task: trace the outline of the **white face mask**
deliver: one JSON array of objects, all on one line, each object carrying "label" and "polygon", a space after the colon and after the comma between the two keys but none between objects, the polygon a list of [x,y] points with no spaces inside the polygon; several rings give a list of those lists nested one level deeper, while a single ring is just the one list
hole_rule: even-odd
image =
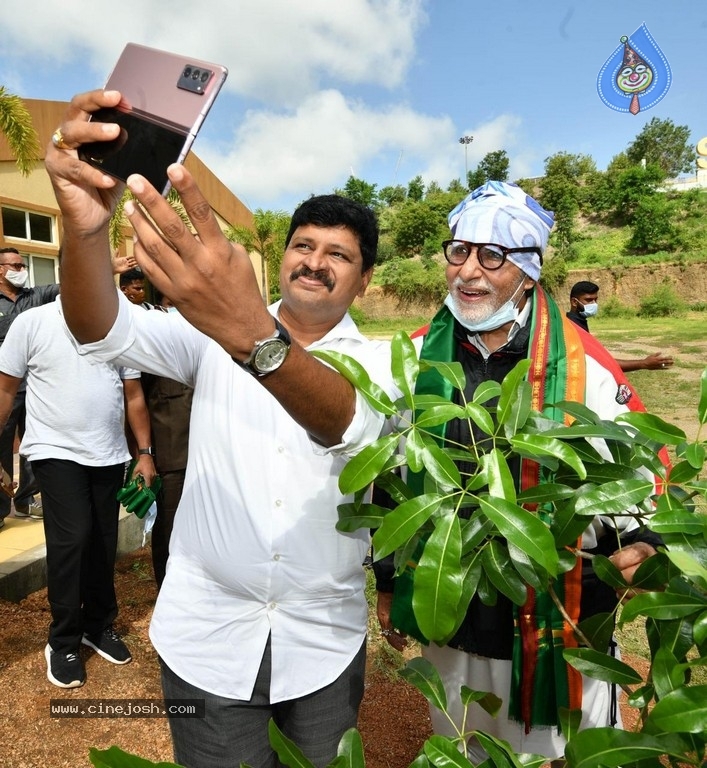
[{"label": "white face mask", "polygon": [[594,302],[590,303],[584,305],[580,313],[585,317],[592,317],[597,315],[598,311],[598,303]]},{"label": "white face mask", "polygon": [[18,288],[22,288],[26,283],[29,276],[27,268],[19,271],[9,270],[5,273],[6,279],[14,286]]},{"label": "white face mask", "polygon": [[523,294],[521,294],[515,302],[514,297],[523,286],[527,277],[523,275],[521,282],[509,299],[491,315],[485,319],[476,321],[463,318],[456,310],[455,304],[450,294],[448,294],[445,300],[445,304],[450,310],[452,314],[460,323],[463,327],[472,332],[484,332],[494,330],[500,328],[510,322],[516,321],[520,312],[517,307],[521,300]]}]

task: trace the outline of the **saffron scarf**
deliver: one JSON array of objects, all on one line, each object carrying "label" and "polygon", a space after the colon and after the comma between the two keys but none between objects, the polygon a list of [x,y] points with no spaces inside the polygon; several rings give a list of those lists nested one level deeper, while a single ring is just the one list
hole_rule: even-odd
[{"label": "saffron scarf", "polygon": [[[559,725],[558,707],[581,708],[581,675],[566,664],[562,656],[564,648],[577,646],[570,624],[566,622],[547,593],[538,593],[529,588],[524,606],[515,606],[515,632],[512,667],[513,671],[509,709],[511,717],[525,724],[526,732],[534,725]],[[537,285],[533,301],[529,350],[531,366],[528,376],[532,393],[532,407],[562,421],[563,415],[545,404],[565,400],[584,401],[585,383],[585,351],[577,327],[563,316],[555,302]],[[398,629],[425,642],[415,620],[412,605],[414,570],[423,544],[396,581],[391,620]],[[452,361],[456,359],[453,318],[447,307],[442,307],[426,330],[420,358],[439,361]],[[578,560],[574,568],[562,576],[554,586],[571,620],[578,622],[581,587],[581,564]],[[452,385],[433,371],[420,373],[415,394],[436,394],[452,400]],[[538,463],[524,458],[521,463],[519,486],[521,490],[536,486],[545,480]],[[408,484],[417,494],[422,492],[423,474],[408,473]],[[529,514],[544,515],[542,510],[532,509],[528,504]],[[437,437],[443,442],[443,427]]]}]

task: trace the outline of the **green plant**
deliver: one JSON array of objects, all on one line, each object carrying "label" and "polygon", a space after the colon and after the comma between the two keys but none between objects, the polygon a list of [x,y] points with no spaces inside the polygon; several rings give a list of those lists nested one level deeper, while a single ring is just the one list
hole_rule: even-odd
[{"label": "green plant", "polygon": [[613,295],[606,300],[601,302],[601,312],[602,316],[609,318],[630,317],[635,316],[636,312],[622,303],[617,296]]},{"label": "green plant", "polygon": [[[619,621],[644,617],[652,664],[647,679],[605,653],[595,621],[574,628],[586,647],[564,649],[565,661],[587,675],[624,686],[641,717],[635,733],[599,728],[576,732],[564,722],[569,739],[566,754],[568,766],[659,766],[666,757],[673,764],[700,766],[707,756],[707,686],[691,683],[689,669],[705,665],[707,654],[707,523],[694,501],[707,497],[707,482],[699,479],[707,454],[707,444],[700,436],[689,442],[683,431],[648,413],[628,413],[608,423],[585,407],[569,401],[553,405],[573,421],[569,427],[530,408],[530,384],[524,379],[530,362],[520,363],[501,384],[486,382],[469,402],[463,399],[464,379],[460,364],[418,360],[410,338],[400,333],[392,341],[392,372],[402,396],[396,403],[370,381],[362,369],[343,355],[322,355],[353,382],[373,406],[397,421],[398,427],[349,461],[339,480],[343,492],[357,494],[357,501],[340,507],[339,530],[375,527],[373,542],[378,558],[393,553],[400,574],[414,551],[416,560],[412,603],[417,624],[428,640],[444,643],[458,628],[474,591],[483,588],[489,600],[499,591],[518,604],[526,599],[524,583],[548,592],[559,602],[558,577],[580,553],[575,547],[576,538],[596,514],[616,518],[632,507],[639,522],[662,536],[666,546],[639,568],[630,586],[606,557],[595,555],[592,561],[596,576],[627,596]],[[437,442],[436,429],[451,419],[467,419],[488,436],[467,446]],[[531,490],[517,493],[509,468],[513,457],[526,457],[541,465],[546,480]],[[418,374],[433,370],[462,395],[456,404],[440,396],[414,394]],[[415,766],[431,765],[430,752],[454,755],[454,742],[437,735],[428,741]],[[371,481],[388,490],[398,505],[391,511],[363,501]],[[518,766],[504,744],[486,737],[491,761],[486,766]],[[423,493],[417,493],[394,471],[401,466],[426,473]],[[429,675],[418,670],[408,676],[429,699],[437,688]],[[700,431],[707,422],[707,375],[704,371],[698,409]],[[667,470],[658,454],[666,444],[675,452],[676,464]],[[587,439],[604,441],[614,460],[609,465]],[[657,496],[648,474],[657,474],[668,490]],[[462,694],[470,705],[486,696],[483,691]],[[528,510],[528,505],[538,505],[543,514]],[[651,591],[633,594],[635,586]]]},{"label": "green plant", "polygon": [[686,306],[684,302],[677,294],[671,285],[663,283],[655,288],[653,292],[641,298],[638,314],[641,317],[645,317],[652,318],[657,317],[678,316],[682,314],[686,311]]}]

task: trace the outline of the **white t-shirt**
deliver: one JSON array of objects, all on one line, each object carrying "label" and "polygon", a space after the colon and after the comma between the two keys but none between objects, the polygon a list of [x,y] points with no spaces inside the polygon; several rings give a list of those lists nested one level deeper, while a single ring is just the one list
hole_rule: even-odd
[{"label": "white t-shirt", "polygon": [[[272,634],[272,677],[270,699],[273,703],[306,695],[335,681],[354,657],[366,636],[367,614],[362,563],[370,541],[367,530],[344,534],[336,530],[338,504],[351,500],[338,490],[338,478],[347,456],[378,437],[384,420],[359,397],[355,416],[340,446],[329,450],[318,447],[264,387],[232,360],[225,350],[175,313],[145,312],[120,296],[120,312],[106,339],[80,348],[82,353],[92,353],[194,386],[186,479],[172,534],[166,579],[160,592],[149,632],[162,659],[181,679],[219,696],[249,700],[268,636]],[[374,380],[384,385],[390,379],[389,344],[365,340],[348,315],[312,348],[334,349],[359,359]]]},{"label": "white t-shirt", "polygon": [[110,466],[130,460],[124,430],[124,404],[122,378],[139,378],[139,372],[124,370],[115,365],[79,355],[65,327],[58,301],[22,312],[13,323],[0,350],[0,371],[17,378],[27,377],[26,410],[26,429],[19,451],[31,461],[50,458],[70,460],[86,466]]}]

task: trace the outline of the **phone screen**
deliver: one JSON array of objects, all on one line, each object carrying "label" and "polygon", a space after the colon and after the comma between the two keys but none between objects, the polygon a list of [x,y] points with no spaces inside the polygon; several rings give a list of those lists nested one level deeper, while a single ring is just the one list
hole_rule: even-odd
[{"label": "phone screen", "polygon": [[122,128],[118,138],[109,142],[99,142],[83,145],[81,149],[82,158],[113,176],[125,181],[131,173],[138,172],[142,175],[158,190],[162,190],[167,182],[166,170],[169,165],[179,161],[187,136],[182,132],[151,122],[136,114],[123,112],[117,109],[101,109],[93,115],[92,119],[104,122],[117,123]]}]

